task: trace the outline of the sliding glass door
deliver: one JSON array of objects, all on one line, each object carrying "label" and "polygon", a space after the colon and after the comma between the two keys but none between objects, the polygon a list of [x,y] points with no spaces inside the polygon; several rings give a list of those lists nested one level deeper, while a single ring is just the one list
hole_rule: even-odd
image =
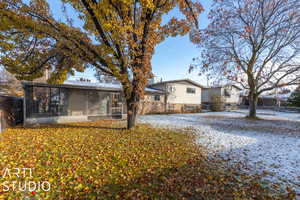
[{"label": "sliding glass door", "polygon": [[123,111],[123,107],[124,101],[123,96],[119,93],[112,93],[111,96],[112,96],[111,99],[111,115],[117,117],[122,116]]}]

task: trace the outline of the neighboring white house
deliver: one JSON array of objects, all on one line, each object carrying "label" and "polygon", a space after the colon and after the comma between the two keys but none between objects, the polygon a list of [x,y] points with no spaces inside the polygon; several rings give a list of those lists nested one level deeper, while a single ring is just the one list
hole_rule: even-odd
[{"label": "neighboring white house", "polygon": [[204,88],[202,91],[202,103],[205,104],[211,104],[214,96],[221,96],[225,104],[230,105],[236,105],[240,103],[240,95],[241,89],[238,87],[234,85],[226,85],[224,86],[216,87]]},{"label": "neighboring white house", "polygon": [[165,110],[171,112],[200,112],[201,110],[201,95],[203,86],[198,83],[193,81],[189,79],[181,79],[179,80],[163,81],[149,85],[149,87],[166,91],[165,106]]}]

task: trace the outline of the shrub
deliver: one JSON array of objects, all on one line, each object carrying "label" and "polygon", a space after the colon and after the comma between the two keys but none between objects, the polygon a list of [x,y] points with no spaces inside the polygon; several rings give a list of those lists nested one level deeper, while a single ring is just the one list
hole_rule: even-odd
[{"label": "shrub", "polygon": [[225,102],[224,98],[220,95],[216,94],[212,94],[214,95],[211,95],[211,100],[212,102],[210,108],[211,111],[221,111],[225,110]]},{"label": "shrub", "polygon": [[288,105],[291,106],[296,107],[300,107],[300,90],[296,90],[298,91],[293,92],[289,98],[288,101]]}]

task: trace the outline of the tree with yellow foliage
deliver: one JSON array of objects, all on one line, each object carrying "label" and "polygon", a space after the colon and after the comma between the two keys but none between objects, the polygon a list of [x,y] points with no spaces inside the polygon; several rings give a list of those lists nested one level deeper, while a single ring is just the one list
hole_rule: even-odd
[{"label": "tree with yellow foliage", "polygon": [[[83,23],[83,27],[74,27],[71,22],[75,20],[68,17],[67,23],[56,20],[51,13],[48,2],[44,0],[0,0],[0,63],[10,72],[16,75],[17,79],[30,80],[42,76],[44,68],[52,67],[53,71],[49,82],[63,82],[68,74],[72,74],[76,71],[83,71],[88,67],[92,67],[116,78],[122,84],[128,111],[128,128],[134,127],[139,102],[143,95],[148,79],[152,77],[151,60],[156,46],[167,38],[190,33],[192,40],[199,40],[199,35],[197,31],[197,19],[203,9],[200,3],[190,0],[61,0],[65,5],[72,6]],[[163,25],[162,20],[163,16],[177,7],[184,16],[182,19],[174,17]]]}]

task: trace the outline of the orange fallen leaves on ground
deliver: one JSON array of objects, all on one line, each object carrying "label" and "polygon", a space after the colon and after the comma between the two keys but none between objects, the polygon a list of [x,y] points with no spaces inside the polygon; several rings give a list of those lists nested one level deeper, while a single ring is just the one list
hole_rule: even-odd
[{"label": "orange fallen leaves on ground", "polygon": [[[181,199],[185,198],[206,199],[293,199],[293,195],[285,193],[276,187],[261,182],[260,178],[247,176],[234,169],[228,169],[221,162],[208,160],[201,148],[195,144],[193,135],[185,132],[178,132],[160,129],[154,129],[147,125],[140,125],[132,130],[125,130],[122,122],[101,121],[90,123],[81,123],[61,125],[49,125],[40,127],[8,129],[0,135],[0,169],[9,168],[20,168],[25,167],[34,169],[31,181],[49,181],[51,185],[51,190],[47,192],[43,191],[25,192],[4,192],[0,190],[0,199],[23,199],[27,197],[31,199],[144,199]],[[0,176],[0,184],[13,178]]]}]

